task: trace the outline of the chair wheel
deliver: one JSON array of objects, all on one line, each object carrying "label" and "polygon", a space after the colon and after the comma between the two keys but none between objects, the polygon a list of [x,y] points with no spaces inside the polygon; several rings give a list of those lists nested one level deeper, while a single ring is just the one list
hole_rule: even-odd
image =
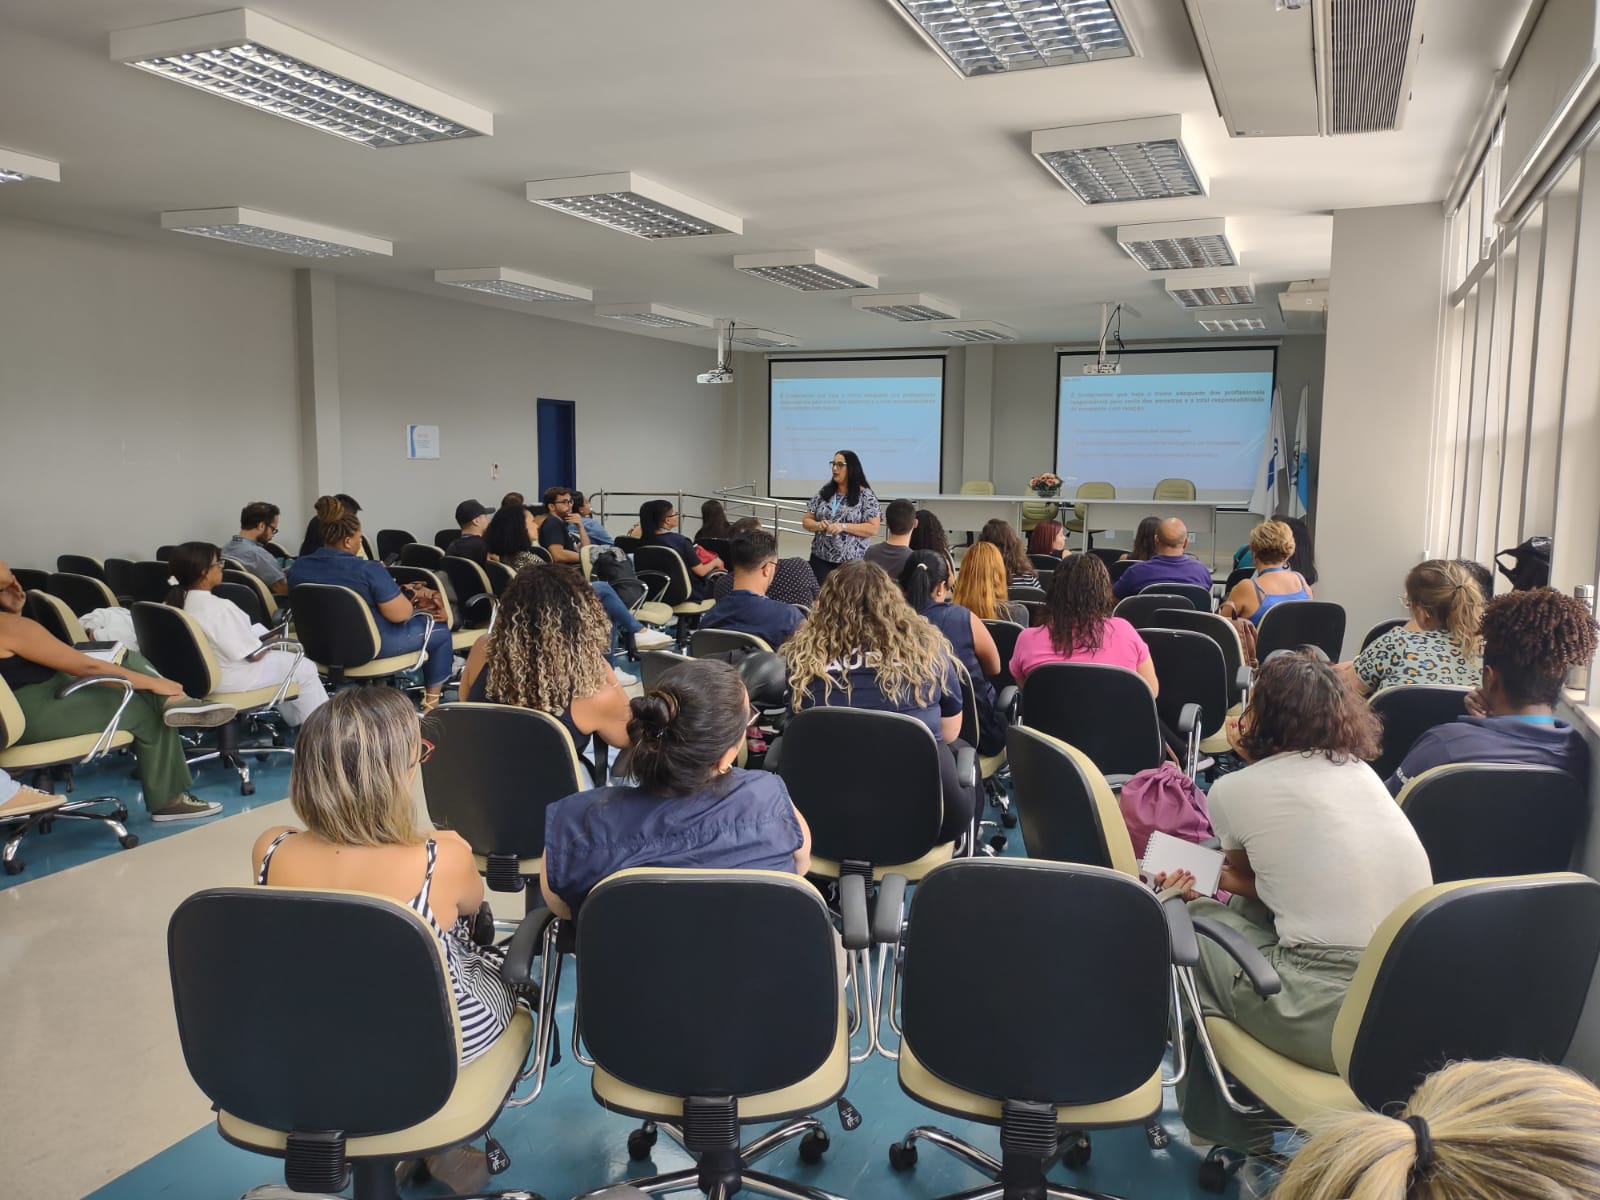
[{"label": "chair wheel", "polygon": [[127,849],[131,849],[137,846],[140,840],[138,834],[129,833],[119,838],[119,843],[122,848]]},{"label": "chair wheel", "polygon": [[1228,1178],[1228,1172],[1224,1164],[1218,1160],[1207,1159],[1199,1165],[1197,1173],[1197,1185],[1203,1191],[1219,1195],[1225,1190]]},{"label": "chair wheel", "polygon": [[1002,825],[1008,828],[1014,828],[1018,822],[1017,814],[1012,810],[1002,810],[1001,819]]},{"label": "chair wheel", "polygon": [[255,794],[256,789],[253,782],[243,782],[240,786],[240,794],[247,796]]},{"label": "chair wheel", "polygon": [[1078,1169],[1088,1164],[1092,1156],[1092,1144],[1088,1134],[1080,1132],[1069,1135],[1070,1141],[1064,1146],[1061,1158],[1062,1164],[1071,1169]]},{"label": "chair wheel", "polygon": [[128,811],[124,805],[119,804],[112,814],[114,819],[120,822],[126,821],[128,817]]},{"label": "chair wheel", "polygon": [[627,1141],[627,1148],[630,1161],[642,1161],[648,1159],[657,1140],[657,1132],[652,1128],[648,1129],[640,1128],[629,1133]]},{"label": "chair wheel", "polygon": [[830,1148],[830,1140],[828,1135],[825,1131],[815,1130],[806,1135],[799,1144],[799,1155],[801,1162],[810,1165],[815,1165],[821,1161],[824,1153]]},{"label": "chair wheel", "polygon": [[16,858],[8,860],[4,860],[3,864],[4,872],[7,876],[13,876],[23,871],[26,865],[26,861]]},{"label": "chair wheel", "polygon": [[999,853],[1004,851],[1008,843],[1007,838],[1003,835],[997,834],[989,839],[989,845],[994,852]]},{"label": "chair wheel", "polygon": [[54,827],[54,818],[43,818],[36,827],[38,833],[44,834],[48,834],[52,832]]},{"label": "chair wheel", "polygon": [[891,1168],[898,1172],[909,1171],[917,1165],[918,1153],[915,1142],[895,1142],[889,1146],[889,1160]]}]

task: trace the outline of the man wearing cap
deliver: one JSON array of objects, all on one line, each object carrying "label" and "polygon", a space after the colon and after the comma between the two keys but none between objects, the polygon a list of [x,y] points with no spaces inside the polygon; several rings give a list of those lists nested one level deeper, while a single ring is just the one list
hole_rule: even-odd
[{"label": "man wearing cap", "polygon": [[446,548],[446,555],[470,558],[482,566],[487,566],[487,547],[483,535],[493,511],[475,499],[467,499],[458,504],[455,511],[455,518],[462,534]]}]

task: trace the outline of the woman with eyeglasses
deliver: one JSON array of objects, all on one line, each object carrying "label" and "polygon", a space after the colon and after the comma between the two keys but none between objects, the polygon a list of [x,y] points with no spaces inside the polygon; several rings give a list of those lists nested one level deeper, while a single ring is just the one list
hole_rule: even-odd
[{"label": "woman with eyeglasses", "polygon": [[1350,661],[1339,666],[1360,693],[1368,694],[1387,687],[1414,684],[1477,687],[1482,670],[1480,627],[1484,606],[1483,594],[1474,578],[1455,562],[1435,558],[1418,564],[1406,574],[1401,601],[1410,616],[1406,624],[1382,634]]},{"label": "woman with eyeglasses", "polygon": [[213,590],[223,577],[220,548],[210,543],[188,542],[177,546],[167,558],[173,586],[165,603],[183,611],[201,628],[219,667],[219,692],[233,693],[277,686],[289,675],[299,690],[298,698],[284,700],[279,707],[290,726],[297,726],[329,699],[314,662],[273,650],[265,628],[254,624],[236,604],[216,596]]},{"label": "woman with eyeglasses", "polygon": [[725,572],[725,566],[720,558],[693,543],[678,530],[679,514],[671,501],[656,498],[641,505],[639,514],[640,546],[661,546],[675,551],[684,562],[689,572],[691,600],[703,600],[709,596],[712,576]]},{"label": "woman with eyeglasses", "polygon": [[[305,829],[281,825],[262,832],[251,852],[257,885],[375,893],[409,906],[421,917],[442,949],[460,1021],[460,1060],[465,1065],[486,1053],[511,1022],[515,997],[500,975],[501,955],[473,941],[472,926],[484,899],[484,885],[467,842],[454,832],[430,829],[419,820],[412,787],[421,764],[431,752],[415,710],[402,692],[388,688],[355,688],[341,691],[308,718],[298,739],[289,785],[290,805]],[[477,1191],[489,1178],[483,1152],[462,1146],[427,1157],[428,1171],[453,1191]]]},{"label": "woman with eyeglasses", "polygon": [[602,878],[633,867],[687,867],[789,871],[803,875],[810,866],[810,834],[779,775],[734,767],[749,726],[758,718],[739,673],[728,663],[702,658],[672,667],[661,676],[656,688],[631,701],[627,731],[632,744],[620,766],[634,783],[580,792],[556,802],[546,812],[546,848],[540,876],[540,889],[551,912],[567,918]]},{"label": "woman with eyeglasses", "polygon": [[830,462],[830,479],[810,501],[801,521],[806,531],[812,532],[811,565],[820,585],[841,564],[862,559],[880,524],[879,503],[867,480],[859,458],[854,451],[842,450],[835,453]]}]

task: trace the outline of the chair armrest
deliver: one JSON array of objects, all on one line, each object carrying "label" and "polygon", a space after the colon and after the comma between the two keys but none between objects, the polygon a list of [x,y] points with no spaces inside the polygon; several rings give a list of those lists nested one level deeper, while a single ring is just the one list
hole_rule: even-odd
[{"label": "chair armrest", "polygon": [[94,675],[76,678],[63,683],[56,691],[55,698],[64,699],[89,686],[97,684],[111,684],[123,688],[126,698],[131,698],[135,690],[131,681],[119,676],[103,675]]},{"label": "chair armrest", "polygon": [[978,786],[977,754],[973,747],[963,747],[956,751],[955,758],[958,784],[965,789],[972,790]]},{"label": "chair armrest", "polygon": [[534,982],[532,970],[533,960],[539,956],[546,932],[556,917],[548,908],[540,907],[524,917],[508,944],[501,968],[501,980],[510,986],[525,986]]},{"label": "chair armrest", "polygon": [[844,948],[848,951],[865,949],[871,944],[867,908],[865,879],[859,875],[845,875],[840,879],[839,896],[842,921],[842,940]]},{"label": "chair armrest", "polygon": [[1199,963],[1199,949],[1195,926],[1185,902],[1181,896],[1173,896],[1162,902],[1163,911],[1168,925],[1172,962],[1176,967],[1193,967]]},{"label": "chair armrest", "polygon": [[1178,732],[1185,735],[1192,733],[1198,725],[1201,713],[1200,705],[1193,703],[1187,703],[1181,707],[1178,723]]},{"label": "chair armrest", "polygon": [[1236,930],[1211,918],[1198,917],[1192,919],[1193,928],[1198,934],[1210,938],[1235,960],[1248,978],[1254,991],[1261,996],[1275,995],[1281,991],[1281,981],[1276,971],[1261,952]]},{"label": "chair armrest", "polygon": [[64,683],[56,691],[56,699],[69,697],[85,687],[100,684],[112,684],[122,689],[122,695],[113,714],[87,755],[81,761],[86,764],[92,763],[110,750],[124,712],[133,699],[135,690],[132,681],[119,676],[95,675],[78,678]]},{"label": "chair armrest", "polygon": [[873,942],[880,944],[894,944],[900,939],[903,917],[904,898],[908,882],[906,877],[897,873],[890,873],[881,881],[872,920],[871,935]]},{"label": "chair armrest", "polygon": [[1234,688],[1236,695],[1243,696],[1248,692],[1252,681],[1252,671],[1247,665],[1241,665],[1236,673],[1234,681]]},{"label": "chair armrest", "polygon": [[486,626],[492,618],[494,610],[494,600],[488,593],[479,593],[462,602],[461,609],[463,625],[473,627]]},{"label": "chair armrest", "polygon": [[1017,722],[1020,709],[1020,689],[1015,685],[1008,685],[999,692],[996,703],[996,708],[1006,724],[1013,724]]},{"label": "chair armrest", "polygon": [[657,602],[661,596],[665,595],[671,584],[672,580],[666,573],[646,569],[635,571],[636,578],[646,586],[646,601]]},{"label": "chair armrest", "polygon": [[298,642],[286,640],[270,640],[264,642],[256,651],[245,657],[244,661],[253,662],[258,662],[271,653],[277,651],[297,653],[303,655],[303,646]]}]

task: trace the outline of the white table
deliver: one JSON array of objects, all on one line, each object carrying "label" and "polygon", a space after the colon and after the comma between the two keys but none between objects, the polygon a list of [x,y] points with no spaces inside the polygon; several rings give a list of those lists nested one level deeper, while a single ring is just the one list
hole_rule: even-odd
[{"label": "white table", "polygon": [[1216,512],[1221,511],[1244,511],[1245,505],[1235,502],[1225,503],[1208,500],[1158,500],[1143,498],[1092,499],[1064,495],[1048,499],[1029,493],[1020,495],[936,494],[913,498],[918,507],[933,512],[949,530],[979,530],[988,520],[996,518],[1007,520],[1020,531],[1023,503],[1052,504],[1063,510],[1081,504],[1085,510],[1084,548],[1087,549],[1088,531],[1093,528],[1133,530],[1146,515],[1181,518],[1192,533],[1212,533],[1212,558],[1215,559]]}]

